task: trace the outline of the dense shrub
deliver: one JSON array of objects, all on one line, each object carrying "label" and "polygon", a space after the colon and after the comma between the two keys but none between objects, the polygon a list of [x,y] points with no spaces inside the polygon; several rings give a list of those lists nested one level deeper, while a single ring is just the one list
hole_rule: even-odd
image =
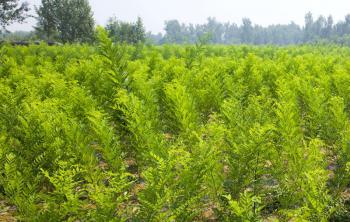
[{"label": "dense shrub", "polygon": [[350,182],[350,95],[350,52],[349,48],[321,46],[273,47],[231,46],[154,46],[144,47],[113,44],[103,30],[99,30],[99,46],[49,46],[44,45],[24,47],[0,46],[0,207],[15,209],[8,213],[20,220],[29,221],[257,221],[263,220],[302,221],[349,220]]}]

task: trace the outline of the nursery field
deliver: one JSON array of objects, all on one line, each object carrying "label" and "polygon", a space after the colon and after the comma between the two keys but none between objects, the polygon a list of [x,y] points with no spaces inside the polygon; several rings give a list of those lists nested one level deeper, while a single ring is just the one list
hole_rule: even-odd
[{"label": "nursery field", "polygon": [[159,46],[137,45],[114,45],[104,31],[100,30],[97,45],[77,45],[49,46],[45,45],[19,46],[0,45],[0,221],[243,221],[350,221],[350,48],[336,46],[290,46],[286,47],[266,46],[217,46],[200,44],[184,46],[169,45]]}]

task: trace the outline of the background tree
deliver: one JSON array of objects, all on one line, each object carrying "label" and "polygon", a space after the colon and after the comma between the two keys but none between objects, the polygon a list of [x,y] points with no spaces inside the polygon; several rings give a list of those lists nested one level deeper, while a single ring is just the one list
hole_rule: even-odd
[{"label": "background tree", "polygon": [[0,0],[0,27],[3,28],[7,28],[5,27],[15,22],[23,22],[27,16],[27,12],[29,11],[28,3],[24,2],[20,3],[19,0]]},{"label": "background tree", "polygon": [[107,24],[105,28],[107,31],[110,38],[115,42],[119,40],[118,38],[119,36],[120,26],[119,22],[116,17],[112,17],[108,19]]},{"label": "background tree", "polygon": [[331,37],[333,33],[333,27],[334,23],[333,18],[330,14],[327,19],[326,24],[324,36],[327,38]]},{"label": "background tree", "polygon": [[205,29],[206,29],[205,33],[211,33],[212,38],[211,39],[212,42],[215,43],[220,43],[223,41],[224,33],[224,25],[220,23],[214,18],[209,17],[207,20],[207,23]]},{"label": "background tree", "polygon": [[130,44],[134,44],[141,43],[145,42],[146,36],[145,29],[141,18],[139,17],[136,22],[137,23],[132,23],[120,21],[115,17],[113,17],[108,20],[106,27],[105,27],[108,33],[109,37],[113,39],[114,42],[125,42]]},{"label": "background tree", "polygon": [[37,17],[38,23],[36,29],[45,33],[46,37],[49,38],[56,32],[59,40],[65,43],[68,42],[72,43],[75,42],[91,42],[94,38],[94,22],[92,10],[88,0],[42,0],[42,5],[37,9],[38,19]]},{"label": "background tree", "polygon": [[311,12],[309,12],[305,15],[305,19],[304,36],[304,42],[307,42],[312,40],[313,38],[313,31],[314,33],[313,26],[314,22],[313,21],[313,16]]},{"label": "background tree", "polygon": [[242,22],[243,24],[241,28],[241,41],[244,43],[252,43],[253,39],[253,29],[251,20],[247,18],[243,18]]},{"label": "background tree", "polygon": [[42,0],[42,5],[38,8],[36,8],[37,18],[37,25],[35,29],[37,33],[40,37],[50,41],[50,40],[56,39],[58,34],[57,27],[57,19],[55,15],[56,13],[55,9],[58,7],[54,5],[58,2],[54,0]]},{"label": "background tree", "polygon": [[95,23],[93,18],[93,14],[88,0],[56,0],[61,2],[58,12],[57,17],[58,15],[58,28],[60,35],[60,37],[63,42],[91,42],[94,38],[94,27]]},{"label": "background tree", "polygon": [[16,41],[20,42],[27,41],[36,40],[36,36],[34,32],[32,31],[16,31],[12,32],[6,32],[0,33],[0,40],[5,41]]},{"label": "background tree", "polygon": [[171,20],[165,22],[165,27],[164,29],[166,33],[164,39],[165,37],[165,41],[169,43],[178,43],[176,44],[184,43],[186,39],[186,35],[185,33],[186,28],[184,24],[181,25],[179,21],[177,20]]},{"label": "background tree", "polygon": [[145,42],[145,38],[146,34],[145,35],[145,30],[142,19],[140,18],[142,17],[138,17],[137,20],[136,24],[135,25],[135,38],[136,36],[135,40],[136,44],[138,42],[143,42],[141,43]]},{"label": "background tree", "polygon": [[233,23],[234,24],[226,23],[225,26],[224,39],[224,43],[227,44],[236,44],[240,43],[240,30],[237,24]]},{"label": "background tree", "polygon": [[313,34],[318,38],[323,38],[325,37],[325,33],[326,27],[327,22],[325,17],[321,15],[321,17],[320,15],[316,21],[315,20],[313,27],[314,25],[314,32]]},{"label": "background tree", "polygon": [[338,22],[336,25],[336,34],[339,36],[343,36],[347,34],[350,34],[350,14],[345,16],[345,20],[343,21]]}]

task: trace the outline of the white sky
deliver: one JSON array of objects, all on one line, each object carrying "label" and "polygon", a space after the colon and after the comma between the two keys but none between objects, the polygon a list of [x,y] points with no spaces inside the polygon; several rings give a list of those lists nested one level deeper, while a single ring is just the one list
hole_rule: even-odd
[{"label": "white sky", "polygon": [[[310,10],[313,14],[315,18],[321,14],[327,16],[331,13],[335,21],[342,20],[346,14],[350,14],[350,0],[248,0],[148,0],[90,0],[94,15],[97,24],[104,25],[109,17],[114,15],[119,19],[126,21],[135,21],[138,16],[142,17],[147,30],[155,33],[163,31],[164,24],[164,20],[177,19],[181,22],[188,23],[205,23],[208,16],[215,17],[218,21],[225,22],[229,21],[240,24],[243,17],[247,17],[251,19],[254,24],[260,24],[265,26],[271,24],[286,24],[292,21],[303,26],[304,20],[304,15]],[[15,24],[8,28],[12,31],[17,30],[31,30],[35,23],[35,19],[28,19],[26,24]],[[40,4],[41,0],[26,0],[32,5],[36,5]],[[33,15],[35,10],[32,10]]]}]

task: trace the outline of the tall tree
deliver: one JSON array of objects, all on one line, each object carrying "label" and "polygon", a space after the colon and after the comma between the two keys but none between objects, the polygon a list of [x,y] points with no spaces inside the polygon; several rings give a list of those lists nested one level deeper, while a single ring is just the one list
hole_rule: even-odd
[{"label": "tall tree", "polygon": [[236,23],[230,24],[231,23],[227,23],[225,24],[224,43],[227,44],[235,44],[240,43],[240,30]]},{"label": "tall tree", "polygon": [[212,37],[211,41],[215,43],[221,43],[223,42],[224,34],[224,28],[223,24],[220,23],[214,18],[209,17],[207,20],[206,29],[206,33],[210,33]]},{"label": "tall tree", "polygon": [[309,12],[305,15],[305,19],[304,36],[304,42],[307,42],[313,40],[314,35],[314,31],[313,29],[314,25],[313,16],[311,12]]},{"label": "tall tree", "polygon": [[37,19],[37,25],[35,29],[37,33],[42,38],[49,40],[49,41],[55,39],[57,36],[57,19],[55,15],[56,14],[55,12],[57,1],[53,0],[42,0],[42,5],[38,8],[36,8],[36,12],[38,16]]},{"label": "tall tree", "polygon": [[109,37],[113,39],[114,42],[119,41],[119,30],[120,24],[116,17],[114,16],[115,17],[110,17],[107,22],[107,24],[105,28],[107,30]]},{"label": "tall tree", "polygon": [[15,22],[23,22],[27,16],[28,10],[29,12],[29,7],[27,2],[24,2],[20,3],[19,0],[0,0],[0,27],[3,28]]},{"label": "tall tree", "polygon": [[89,42],[93,40],[94,36],[94,27],[95,21],[94,23],[93,15],[90,4],[89,4],[88,0],[56,0],[61,2],[61,6],[59,8],[57,16],[58,16],[58,29],[60,33],[60,37],[63,42]]},{"label": "tall tree", "polygon": [[139,17],[138,16],[137,21],[135,25],[135,34],[136,38],[135,39],[135,43],[141,42],[145,42],[145,30],[142,19]]},{"label": "tall tree", "polygon": [[334,21],[332,16],[330,14],[327,19],[325,30],[324,36],[327,38],[331,37],[332,33],[333,33],[333,29]]},{"label": "tall tree", "polygon": [[165,32],[166,32],[165,36],[166,42],[171,43],[175,43],[179,44],[184,42],[186,38],[184,37],[187,35],[184,35],[185,31],[185,26],[180,24],[178,20],[170,20],[165,22]]},{"label": "tall tree", "polygon": [[350,34],[350,14],[347,14],[345,17],[344,25],[343,30],[344,34]]},{"label": "tall tree", "polygon": [[316,21],[315,21],[313,26],[314,34],[315,35],[318,37],[324,38],[325,36],[325,31],[327,23],[327,21],[325,17],[321,15],[321,17],[320,15]]},{"label": "tall tree", "polygon": [[88,0],[42,0],[42,4],[37,11],[38,19],[37,30],[45,30],[46,34],[50,37],[50,35],[53,31],[57,31],[59,40],[65,43],[68,42],[89,42],[93,40],[94,36],[94,23],[93,14],[90,6]]},{"label": "tall tree", "polygon": [[243,24],[241,28],[241,39],[243,43],[252,43],[253,39],[253,28],[251,20],[247,18],[243,18],[242,22]]}]

